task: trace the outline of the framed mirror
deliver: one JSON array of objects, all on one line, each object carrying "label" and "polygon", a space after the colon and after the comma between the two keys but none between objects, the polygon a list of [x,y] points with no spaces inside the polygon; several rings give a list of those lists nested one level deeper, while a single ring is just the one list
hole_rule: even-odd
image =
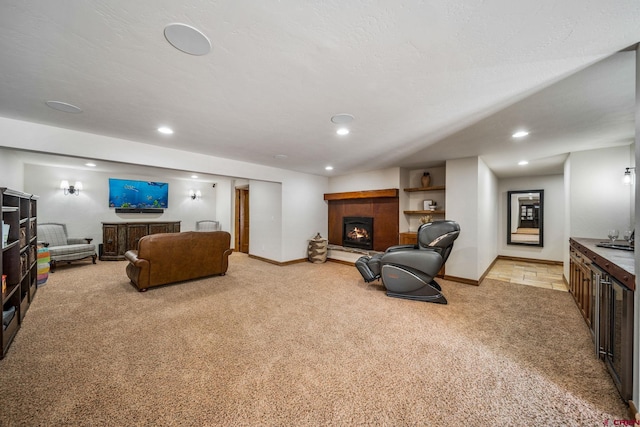
[{"label": "framed mirror", "polygon": [[508,191],[507,234],[507,244],[518,245],[538,246],[543,247],[543,210],[544,190],[523,190],[521,191]]}]

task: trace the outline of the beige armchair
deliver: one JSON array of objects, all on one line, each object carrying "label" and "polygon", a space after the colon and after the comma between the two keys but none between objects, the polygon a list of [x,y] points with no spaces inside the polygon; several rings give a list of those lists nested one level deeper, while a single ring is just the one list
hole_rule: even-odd
[{"label": "beige armchair", "polygon": [[37,225],[38,238],[38,242],[47,245],[50,253],[50,259],[51,273],[55,272],[56,262],[70,262],[84,259],[91,258],[94,264],[96,264],[97,253],[96,255],[95,245],[90,243],[92,239],[88,238],[69,238],[67,232],[66,225],[57,223],[46,223]]}]

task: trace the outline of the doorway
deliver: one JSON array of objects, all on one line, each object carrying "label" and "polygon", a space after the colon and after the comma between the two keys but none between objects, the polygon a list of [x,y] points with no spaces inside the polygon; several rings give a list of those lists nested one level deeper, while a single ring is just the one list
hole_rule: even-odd
[{"label": "doorway", "polygon": [[235,247],[238,252],[249,254],[249,187],[245,188],[236,188],[235,193]]}]

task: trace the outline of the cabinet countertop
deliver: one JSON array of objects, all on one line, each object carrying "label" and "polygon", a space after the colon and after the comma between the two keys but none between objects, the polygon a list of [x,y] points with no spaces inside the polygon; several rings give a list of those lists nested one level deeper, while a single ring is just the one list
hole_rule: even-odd
[{"label": "cabinet countertop", "polygon": [[[581,238],[571,237],[570,244],[578,249],[586,249],[589,257],[592,261],[600,267],[607,269],[605,264],[610,263],[614,269],[616,267],[630,275],[629,281],[632,283],[625,284],[634,290],[635,286],[635,253],[632,251],[628,251],[595,246],[600,243],[607,243],[606,239]],[[615,276],[619,276],[617,273]]]}]

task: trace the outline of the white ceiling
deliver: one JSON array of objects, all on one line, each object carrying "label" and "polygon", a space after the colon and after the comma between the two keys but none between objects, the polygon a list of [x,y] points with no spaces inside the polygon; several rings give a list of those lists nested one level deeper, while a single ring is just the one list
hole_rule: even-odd
[{"label": "white ceiling", "polygon": [[[0,116],[40,123],[320,175],[337,175],[396,166],[422,167],[459,157],[480,156],[499,177],[560,172],[567,152],[633,143],[635,53],[611,55],[640,41],[640,1],[618,0],[605,4],[600,0],[577,0],[528,2],[508,0],[484,1],[461,0],[315,1],[286,0],[256,1],[165,0],[56,2],[48,0],[7,0],[0,5]],[[163,37],[164,26],[178,21],[199,29],[211,40],[212,52],[203,56],[188,55],[174,48]],[[331,116],[347,112],[355,117],[348,136],[338,136]],[[81,114],[65,113],[46,107],[46,100],[64,101],[82,108]],[[526,126],[532,133],[520,142],[512,141],[511,132]],[[160,124],[174,127],[175,134],[167,137],[155,131]],[[525,169],[514,165],[523,158],[531,162]],[[334,166],[332,173],[324,170],[326,165]]]}]

